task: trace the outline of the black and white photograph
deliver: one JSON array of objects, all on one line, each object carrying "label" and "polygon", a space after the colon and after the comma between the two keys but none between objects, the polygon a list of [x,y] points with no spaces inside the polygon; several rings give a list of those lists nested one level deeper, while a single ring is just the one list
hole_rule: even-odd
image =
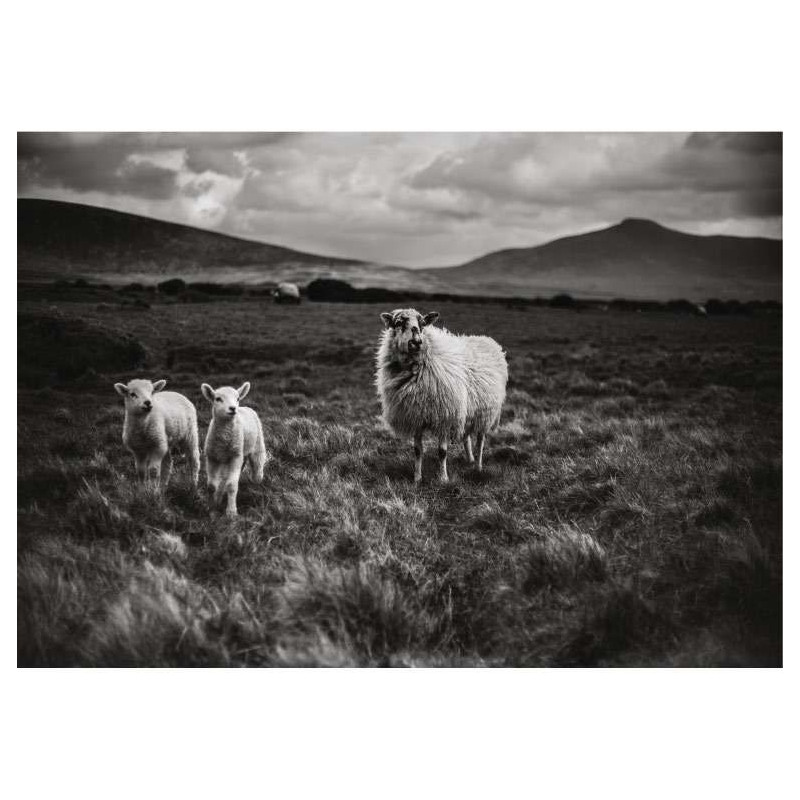
[{"label": "black and white photograph", "polygon": [[782,136],[780,132],[182,133],[19,132],[17,139],[18,447],[18,664],[36,667],[762,667],[782,664]]},{"label": "black and white photograph", "polygon": [[797,244],[796,26],[786,3],[719,0],[515,2],[321,0],[135,3],[42,0],[4,7],[2,49],[8,148],[16,147],[16,199],[6,198],[8,283],[0,322],[7,374],[16,374],[15,461],[3,462],[6,586],[2,717],[6,762],[0,787],[8,797],[107,800],[245,797],[423,800],[518,797],[680,800],[779,798],[792,794],[798,663],[793,486],[800,451]]}]

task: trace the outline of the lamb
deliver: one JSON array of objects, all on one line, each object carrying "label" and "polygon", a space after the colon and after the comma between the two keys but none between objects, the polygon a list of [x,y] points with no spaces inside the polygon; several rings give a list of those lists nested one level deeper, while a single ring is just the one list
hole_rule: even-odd
[{"label": "lamb", "polygon": [[176,392],[162,390],[166,383],[164,379],[154,382],[143,379],[134,379],[125,384],[116,382],[115,389],[125,400],[125,415],[123,427],[123,444],[133,454],[138,478],[146,483],[152,474],[162,487],[166,487],[171,473],[172,459],[171,450],[182,450],[187,454],[194,484],[197,484],[200,464],[197,412],[192,402],[183,395]]},{"label": "lamb", "polygon": [[[508,376],[505,354],[499,344],[489,337],[454,335],[444,329],[431,327],[440,314],[433,312],[423,315],[411,307],[381,314],[385,329],[381,336],[377,357],[376,384],[386,422],[397,435],[414,436],[415,469],[414,480],[418,484],[422,478],[423,436],[427,430],[438,439],[439,480],[447,483],[447,449],[450,441],[463,440],[468,461],[481,472],[485,437],[499,422]],[[472,434],[476,437],[477,460],[472,454]]]},{"label": "lamb", "polygon": [[224,493],[227,497],[226,512],[228,516],[237,516],[237,497],[239,480],[245,459],[249,465],[252,479],[262,482],[267,457],[261,420],[253,409],[238,404],[250,391],[250,383],[246,382],[238,389],[228,386],[215,389],[203,382],[201,389],[204,396],[212,405],[212,418],[205,441],[204,453],[209,491],[213,491],[213,505],[218,506]]}]

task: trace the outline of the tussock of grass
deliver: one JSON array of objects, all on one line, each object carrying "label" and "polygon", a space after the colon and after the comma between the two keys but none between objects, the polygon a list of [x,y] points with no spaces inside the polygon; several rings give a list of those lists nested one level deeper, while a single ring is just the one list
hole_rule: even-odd
[{"label": "tussock of grass", "polygon": [[289,565],[285,584],[278,594],[277,617],[281,624],[303,634],[322,637],[348,649],[367,663],[386,662],[391,656],[418,651],[423,652],[439,647],[447,631],[448,614],[446,607],[435,613],[424,607],[424,591],[413,593],[404,590],[391,579],[381,576],[376,568],[368,564],[347,568],[330,568],[315,560],[296,560]]},{"label": "tussock of grass", "polygon": [[556,528],[548,528],[537,531],[537,535],[521,555],[524,560],[522,583],[523,592],[532,592],[544,587],[562,588],[572,586],[583,581],[600,581],[605,578],[607,571],[607,557],[604,550],[590,533],[577,530],[568,526],[563,526]]},{"label": "tussock of grass", "polygon": [[221,622],[221,611],[211,595],[189,580],[180,576],[169,567],[157,567],[147,561],[128,586],[108,607],[103,619],[94,627],[85,647],[97,665],[142,666],[164,666],[177,663],[216,665],[222,666],[229,662],[226,642],[217,638],[215,629]]},{"label": "tussock of grass", "polygon": [[91,540],[108,538],[114,540],[129,540],[135,538],[142,529],[142,525],[113,499],[102,491],[97,484],[87,483],[78,492],[77,496],[68,509],[62,524],[79,538]]}]

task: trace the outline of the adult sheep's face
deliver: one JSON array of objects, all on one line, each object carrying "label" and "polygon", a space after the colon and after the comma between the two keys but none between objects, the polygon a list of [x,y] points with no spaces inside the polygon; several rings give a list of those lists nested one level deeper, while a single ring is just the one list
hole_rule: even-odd
[{"label": "adult sheep's face", "polygon": [[380,314],[386,329],[390,330],[391,345],[402,354],[413,358],[419,354],[424,345],[423,329],[434,322],[439,316],[438,312],[433,312],[423,315],[412,308],[407,309],[397,309],[390,313],[386,312]]},{"label": "adult sheep's face", "polygon": [[240,401],[246,396],[250,389],[250,383],[246,382],[237,389],[227,386],[214,389],[208,384],[202,384],[201,389],[204,396],[212,405],[212,412],[215,418],[221,421],[233,419],[237,413]]},{"label": "adult sheep's face", "polygon": [[133,379],[128,384],[116,383],[114,388],[125,400],[126,412],[138,415],[148,414],[153,409],[153,395],[164,388],[167,380],[160,380],[154,383],[143,379]]}]

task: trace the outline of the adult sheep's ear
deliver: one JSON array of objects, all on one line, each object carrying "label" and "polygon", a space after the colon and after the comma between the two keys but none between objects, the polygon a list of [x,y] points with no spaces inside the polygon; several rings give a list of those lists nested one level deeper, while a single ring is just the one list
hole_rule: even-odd
[{"label": "adult sheep's ear", "polygon": [[166,380],[162,379],[157,381],[153,385],[153,393],[158,392],[162,390],[166,384]]},{"label": "adult sheep's ear", "polygon": [[426,326],[431,324],[435,322],[439,317],[439,313],[434,311],[435,312],[430,312],[423,317],[423,324]]},{"label": "adult sheep's ear", "polygon": [[249,382],[245,382],[237,391],[240,400],[244,398],[249,392],[251,386]]},{"label": "adult sheep's ear", "polygon": [[393,320],[393,315],[388,312],[384,312],[380,315],[384,325],[384,327],[388,329],[392,326]]},{"label": "adult sheep's ear", "polygon": [[114,386],[115,389],[118,394],[124,397],[127,396],[128,391],[126,385],[122,383],[115,383]]},{"label": "adult sheep's ear", "polygon": [[203,395],[208,401],[213,402],[214,396],[214,391],[212,387],[206,383],[201,384],[201,391]]}]

